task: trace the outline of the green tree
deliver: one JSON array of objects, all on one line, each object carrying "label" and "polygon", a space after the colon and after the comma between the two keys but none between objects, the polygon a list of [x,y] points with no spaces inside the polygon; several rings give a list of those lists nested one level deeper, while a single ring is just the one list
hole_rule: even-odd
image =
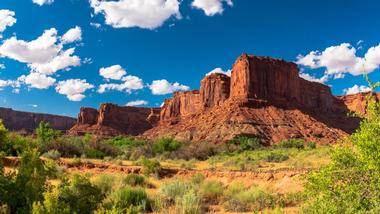
[{"label": "green tree", "polygon": [[38,142],[40,145],[42,150],[44,150],[47,144],[61,136],[61,132],[53,129],[50,127],[49,123],[45,122],[41,121],[43,122],[40,122],[39,126],[36,130],[37,138]]},{"label": "green tree", "polygon": [[[306,185],[306,193],[309,197],[304,209],[304,213],[380,213],[380,104],[370,93],[367,99],[367,107],[366,112],[358,130],[346,140],[345,144],[335,149],[331,155],[332,161],[328,166],[324,167],[318,172],[313,173],[308,177]],[[380,85],[380,83],[373,84],[369,83],[372,89]]]},{"label": "green tree", "polygon": [[8,131],[4,125],[1,119],[0,120],[0,147],[4,147],[2,146],[5,145],[7,141],[7,137]]}]

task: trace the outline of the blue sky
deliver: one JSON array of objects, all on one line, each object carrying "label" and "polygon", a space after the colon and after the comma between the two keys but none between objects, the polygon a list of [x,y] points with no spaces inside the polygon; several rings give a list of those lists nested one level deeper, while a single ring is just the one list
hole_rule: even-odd
[{"label": "blue sky", "polygon": [[[122,105],[135,101],[146,106],[158,106],[176,90],[198,89],[200,81],[207,73],[217,68],[225,71],[229,70],[237,57],[242,53],[269,56],[299,63],[305,78],[321,81],[331,86],[333,93],[337,95],[367,90],[361,74],[364,66],[373,81],[380,80],[378,67],[380,63],[380,19],[378,15],[380,2],[373,0],[328,0],[312,1],[290,0],[270,0],[266,1],[248,0],[121,0],[110,2],[94,0],[7,0],[0,0],[0,35],[0,106],[13,108],[19,110],[76,116],[81,106],[98,107],[100,103],[110,102]],[[40,41],[29,43],[44,34]],[[105,90],[98,90],[101,84]],[[104,67],[102,76],[99,72]],[[137,5],[146,2],[145,6]]]}]

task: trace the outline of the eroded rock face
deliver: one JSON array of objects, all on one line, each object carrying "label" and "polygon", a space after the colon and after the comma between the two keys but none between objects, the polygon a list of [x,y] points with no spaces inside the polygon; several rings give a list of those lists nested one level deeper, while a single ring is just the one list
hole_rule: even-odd
[{"label": "eroded rock face", "polygon": [[[319,83],[310,82],[299,77],[299,72],[296,64],[267,57],[260,57],[244,54],[238,58],[233,67],[231,79],[225,75],[215,74],[209,76],[202,80],[200,92],[200,109],[195,97],[192,102],[182,102],[188,92],[176,93],[172,99],[166,101],[161,113],[161,120],[160,125],[144,133],[145,137],[152,138],[163,136],[170,136],[183,140],[221,142],[229,140],[240,135],[256,136],[269,144],[276,143],[291,138],[302,138],[308,141],[314,141],[320,143],[332,143],[354,131],[359,122],[358,118],[347,117],[348,109],[346,105],[347,101],[339,99],[333,96],[329,87]],[[172,122],[162,123],[163,120]],[[186,111],[180,110],[186,107]]]},{"label": "eroded rock face", "polygon": [[70,134],[79,135],[86,133],[90,133],[98,135],[112,136],[121,135],[137,135],[141,134],[145,131],[152,128],[157,122],[153,117],[158,117],[159,109],[151,108],[123,107],[111,104],[101,104],[99,110],[88,108],[82,108],[78,116],[78,120],[76,125],[69,131]]},{"label": "eroded rock face", "polygon": [[25,134],[32,134],[38,126],[40,122],[44,121],[49,123],[52,128],[63,131],[67,131],[74,125],[76,120],[73,118],[63,116],[35,113],[17,111],[7,108],[0,108],[0,118],[8,130],[18,132]]},{"label": "eroded rock face", "polygon": [[[372,94],[368,93],[360,93],[356,94],[343,96],[338,97],[338,101],[339,100],[345,104],[343,105],[347,107],[349,111],[355,112],[361,114],[365,114],[365,111],[368,104],[368,96],[369,96]],[[378,102],[380,99],[380,93],[373,93],[372,95],[373,95]]]},{"label": "eroded rock face", "polygon": [[198,90],[193,90],[195,91],[179,92],[175,92],[173,96],[173,98],[165,100],[165,101],[160,114],[160,122],[168,122],[174,123],[180,120],[185,117],[192,115],[198,112],[202,109],[201,99],[200,94]]},{"label": "eroded rock face", "polygon": [[201,86],[200,90],[202,106],[205,109],[220,105],[229,98],[230,92],[230,85],[231,79],[228,75],[218,73],[214,73],[207,76],[201,81]]}]

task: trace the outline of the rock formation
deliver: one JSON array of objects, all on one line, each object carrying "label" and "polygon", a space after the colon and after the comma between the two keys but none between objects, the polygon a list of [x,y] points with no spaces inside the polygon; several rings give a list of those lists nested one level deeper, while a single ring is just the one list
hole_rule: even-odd
[{"label": "rock formation", "polygon": [[75,135],[82,135],[85,133],[90,133],[98,135],[112,136],[121,135],[138,135],[155,126],[158,121],[159,115],[159,109],[151,108],[123,107],[111,104],[101,104],[99,110],[94,109],[90,108],[81,108],[79,113],[77,122],[74,127],[70,129],[69,133]]},{"label": "rock formation", "polygon": [[314,141],[320,143],[332,143],[354,131],[358,124],[360,119],[347,116],[348,109],[345,103],[349,102],[348,99],[333,97],[329,87],[319,83],[310,82],[299,77],[299,72],[296,64],[276,59],[244,54],[238,58],[233,67],[231,77],[221,74],[212,74],[202,79],[200,92],[196,91],[175,93],[173,98],[166,100],[161,112],[159,125],[144,133],[145,137],[152,138],[163,136],[171,136],[183,140],[220,142],[228,140],[241,135],[257,136],[268,144],[275,143],[291,138],[302,138],[308,141]]},{"label": "rock formation", "polygon": [[63,131],[69,130],[75,123],[75,119],[70,117],[61,116],[46,114],[35,113],[16,111],[9,108],[0,108],[0,118],[8,130],[18,132],[25,134],[32,134],[38,126],[40,122],[44,121],[49,123],[52,128]]}]

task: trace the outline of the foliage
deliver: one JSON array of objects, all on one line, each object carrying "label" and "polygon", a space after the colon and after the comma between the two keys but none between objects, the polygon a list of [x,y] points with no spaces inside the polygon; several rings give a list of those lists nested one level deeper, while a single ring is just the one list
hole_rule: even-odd
[{"label": "foliage", "polygon": [[101,190],[96,186],[91,183],[87,177],[82,176],[78,175],[74,175],[70,180],[65,179],[59,186],[59,193],[58,200],[62,207],[67,207],[71,213],[81,213],[85,214],[87,213],[91,213],[97,208],[98,204],[102,201],[103,197]]},{"label": "foliage", "polygon": [[258,149],[262,147],[262,145],[259,139],[254,137],[240,136],[238,138],[234,139],[229,142],[231,144],[237,145],[238,147],[238,151],[240,152],[245,151],[254,150]]},{"label": "foliage", "polygon": [[49,151],[45,153],[42,155],[43,157],[48,158],[53,160],[57,160],[61,157],[61,153],[59,151],[55,150],[49,150]]},{"label": "foliage", "polygon": [[19,135],[15,133],[7,133],[6,139],[4,143],[0,143],[0,150],[9,156],[17,156],[21,155],[24,151],[29,150],[33,148],[38,148],[35,141],[32,137],[27,137]]},{"label": "foliage", "polygon": [[279,163],[289,159],[289,156],[285,154],[283,154],[279,152],[271,152],[266,156],[265,160],[268,162],[270,162]]},{"label": "foliage", "polygon": [[92,180],[92,183],[100,189],[103,195],[108,195],[111,191],[116,181],[116,177],[112,175],[106,174],[101,174],[97,176]]},{"label": "foliage", "polygon": [[62,135],[63,134],[59,131],[55,130],[50,127],[49,123],[45,122],[41,121],[43,122],[40,122],[39,126],[36,130],[37,139],[43,150],[48,143],[56,139]]},{"label": "foliage", "polygon": [[191,189],[182,196],[184,197],[178,198],[177,197],[176,204],[176,209],[177,213],[182,214],[200,214],[201,212],[201,202],[200,198],[194,189]]},{"label": "foliage", "polygon": [[140,188],[132,187],[128,187],[128,186],[117,190],[111,193],[105,200],[103,204],[103,207],[108,210],[111,210],[115,208],[124,210],[125,209],[133,209],[130,207],[138,207],[142,209],[143,210],[149,210],[150,206],[147,194],[144,189]]},{"label": "foliage", "polygon": [[4,147],[2,146],[6,143],[7,139],[7,135],[8,131],[4,125],[1,119],[0,122],[0,147]]},{"label": "foliage", "polygon": [[165,152],[172,152],[178,150],[182,145],[182,143],[172,138],[161,138],[157,140],[156,141],[153,145],[153,153],[157,154],[161,154]]},{"label": "foliage", "polygon": [[367,109],[359,128],[354,134],[347,139],[346,144],[339,148],[336,148],[331,155],[332,161],[328,166],[324,167],[318,172],[313,173],[308,177],[306,185],[306,192],[308,200],[303,210],[304,213],[380,213],[380,129],[380,103],[375,100],[371,94],[367,100]]},{"label": "foliage", "polygon": [[204,200],[205,199],[207,201],[215,201],[220,198],[223,194],[224,190],[223,184],[221,182],[213,180],[209,180],[211,181],[206,181],[201,184],[200,187],[200,194]]},{"label": "foliage", "polygon": [[155,159],[151,159],[143,158],[141,161],[141,163],[143,167],[143,173],[146,175],[156,175],[154,176],[158,177],[161,170],[161,165],[159,161]]},{"label": "foliage", "polygon": [[243,184],[239,183],[233,183],[228,188],[225,193],[225,199],[224,206],[226,210],[236,212],[261,211],[267,208],[273,208],[275,204],[275,200],[274,196],[259,188],[254,186],[247,189]]},{"label": "foliage", "polygon": [[43,201],[43,192],[45,192],[47,188],[46,183],[48,176],[52,174],[45,166],[43,162],[39,159],[39,154],[36,149],[26,151],[21,155],[20,166],[17,172],[9,174],[4,174],[3,169],[0,178],[0,199],[0,204],[6,204],[9,209],[10,213],[30,213],[34,202]]},{"label": "foliage", "polygon": [[145,182],[145,177],[137,174],[129,174],[123,179],[123,183],[127,185],[134,186],[141,186],[145,185],[146,181]]},{"label": "foliage", "polygon": [[300,139],[287,139],[289,140],[285,140],[279,143],[278,146],[281,148],[289,148],[304,149],[305,146],[303,145],[305,144],[304,140]]}]

